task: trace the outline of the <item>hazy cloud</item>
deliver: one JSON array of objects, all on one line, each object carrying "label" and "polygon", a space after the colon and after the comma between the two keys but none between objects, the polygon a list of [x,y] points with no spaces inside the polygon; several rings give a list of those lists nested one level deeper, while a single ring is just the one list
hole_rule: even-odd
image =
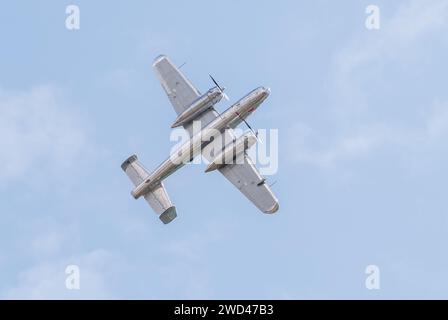
[{"label": "hazy cloud", "polygon": [[26,91],[10,91],[0,90],[0,150],[0,161],[2,165],[0,172],[0,183],[10,180],[28,178],[38,167],[40,171],[44,170],[48,173],[60,172],[73,166],[80,157],[83,152],[87,152],[87,138],[84,125],[81,121],[80,116],[63,101],[55,88],[48,86],[39,86]]},{"label": "hazy cloud", "polygon": [[[332,127],[322,131],[316,126],[302,123],[293,127],[294,135],[301,137],[294,142],[295,160],[299,162],[324,167],[334,166],[339,161],[365,156],[386,146],[392,146],[412,150],[435,143],[437,137],[446,135],[448,125],[447,112],[448,103],[438,101],[434,96],[427,96],[424,104],[400,105],[401,101],[394,105],[389,104],[390,86],[396,85],[394,80],[389,78],[386,66],[391,63],[395,65],[403,64],[405,69],[412,69],[414,65],[419,64],[419,56],[422,50],[426,50],[424,40],[431,35],[443,35],[448,29],[448,2],[438,0],[426,1],[416,0],[402,5],[390,18],[383,16],[381,29],[373,32],[364,30],[354,36],[343,50],[335,55],[331,92],[334,103],[332,108],[327,111],[331,113]],[[418,120],[413,125],[403,119],[410,114],[415,114]],[[389,109],[404,115],[395,119],[387,116]],[[401,90],[406,90],[407,83],[399,83]],[[381,118],[377,115],[386,115]]]},{"label": "hazy cloud", "polygon": [[[9,299],[102,299],[111,298],[107,277],[115,262],[114,256],[110,253],[104,250],[94,250],[83,255],[51,261],[44,261],[26,270],[19,273],[17,286],[8,289],[2,294],[2,298]],[[80,272],[80,290],[68,290],[65,285],[65,281],[67,277],[65,270],[67,266],[73,264],[79,266]]]}]

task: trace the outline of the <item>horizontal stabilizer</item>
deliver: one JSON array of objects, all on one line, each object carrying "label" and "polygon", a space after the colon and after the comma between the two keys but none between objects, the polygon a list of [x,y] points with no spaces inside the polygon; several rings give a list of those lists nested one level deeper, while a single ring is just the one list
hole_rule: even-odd
[{"label": "horizontal stabilizer", "polygon": [[[143,196],[148,203],[155,212],[155,213],[159,215],[160,220],[165,224],[169,223],[177,217],[176,211],[170,199],[162,182],[160,182],[153,187],[146,193]],[[136,155],[133,155],[126,160],[125,160],[121,166],[134,185],[137,186],[150,176],[149,172],[141,165]]]},{"label": "horizontal stabilizer", "polygon": [[138,160],[137,156],[136,155],[132,155],[122,163],[121,167],[135,186],[139,185],[142,182],[149,176],[149,173]]}]

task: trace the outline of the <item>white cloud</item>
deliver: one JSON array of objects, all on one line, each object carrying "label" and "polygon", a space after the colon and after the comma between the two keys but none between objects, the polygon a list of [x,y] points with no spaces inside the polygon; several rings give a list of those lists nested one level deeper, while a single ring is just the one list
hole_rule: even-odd
[{"label": "white cloud", "polygon": [[61,98],[55,88],[48,86],[39,86],[26,91],[10,91],[0,90],[0,150],[0,161],[2,165],[0,171],[0,183],[12,180],[26,179],[36,171],[50,173],[56,172],[60,173],[76,164],[76,162],[86,150],[88,144],[85,129],[77,112],[71,109]]},{"label": "white cloud", "polygon": [[319,141],[320,138],[317,133],[310,128],[303,125],[300,126],[296,135],[301,136],[301,138],[296,145],[295,161],[305,164],[314,165],[322,167],[332,167],[339,161],[365,155],[380,147],[390,139],[394,135],[390,135],[388,127],[375,126],[363,129],[338,138],[329,142],[325,142]]},{"label": "white cloud", "polygon": [[[297,162],[324,167],[331,167],[344,160],[365,156],[388,146],[392,146],[412,151],[418,148],[430,146],[439,141],[440,137],[445,137],[448,129],[448,102],[437,102],[437,98],[432,96],[425,97],[427,105],[416,103],[400,109],[394,107],[395,113],[402,112],[404,116],[411,114],[424,114],[414,123],[407,123],[405,117],[391,118],[377,116],[390,114],[391,104],[381,102],[388,101],[387,94],[398,92],[406,95],[406,75],[398,76],[405,82],[400,84],[388,78],[388,73],[384,71],[390,64],[403,66],[406,70],[420,64],[421,53],[426,51],[426,38],[445,39],[445,35],[448,30],[448,2],[441,0],[414,0],[404,4],[390,17],[382,10],[381,29],[376,31],[363,30],[352,38],[346,47],[335,56],[332,83],[332,98],[334,104],[330,111],[333,126],[322,131],[310,125],[300,124],[295,127],[292,135],[302,137],[294,142],[295,153],[294,158]],[[371,103],[371,99],[380,95],[384,98]],[[389,90],[388,85],[400,85],[394,90]]]},{"label": "white cloud", "polygon": [[[426,48],[417,43],[430,34],[439,31],[446,31],[448,24],[448,2],[441,0],[414,0],[400,7],[395,15],[390,18],[383,16],[381,29],[377,31],[368,31],[364,30],[356,36],[350,44],[336,56],[335,71],[335,82],[341,85],[339,89],[347,90],[351,89],[350,82],[354,80],[359,80],[355,77],[360,67],[377,62],[383,62],[391,59],[398,63],[405,61],[410,57],[415,57],[418,52]],[[375,65],[371,67],[379,67]]]},{"label": "white cloud", "polygon": [[133,87],[133,84],[140,80],[138,78],[138,74],[135,69],[127,68],[118,68],[104,74],[100,76],[97,80],[98,85],[103,87],[110,88],[117,92],[127,91]]},{"label": "white cloud", "polygon": [[362,157],[385,147],[392,146],[401,150],[414,151],[424,148],[437,146],[440,142],[444,145],[448,135],[448,101],[442,103],[437,101],[429,108],[427,113],[423,119],[420,127],[412,128],[381,124],[369,124],[362,126],[350,128],[344,135],[330,138],[330,141],[325,141],[317,132],[304,124],[296,126],[294,135],[301,138],[294,141],[296,150],[294,160],[300,163],[329,168],[337,165],[340,161]]},{"label": "white cloud", "polygon": [[[157,273],[161,274],[165,280],[161,285],[164,290],[176,298],[199,299],[213,295],[214,289],[210,282],[212,275],[207,267],[209,262],[204,260],[205,253],[211,247],[215,247],[222,239],[224,235],[230,233],[234,226],[232,221],[225,219],[202,220],[203,226],[198,230],[191,231],[188,235],[181,238],[177,238],[169,241],[161,247],[162,252],[170,258],[171,262],[162,267],[158,266]],[[155,294],[156,298],[164,297],[169,297],[163,294]],[[179,288],[174,291],[171,288]]]},{"label": "white cloud", "polygon": [[446,137],[448,133],[448,102],[444,103],[437,101],[434,105],[429,114],[427,118],[426,127],[426,140],[429,142],[433,141],[437,141],[438,139]]},{"label": "white cloud", "polygon": [[[53,261],[44,261],[20,273],[16,285],[2,293],[2,298],[7,299],[104,299],[113,298],[110,293],[111,291],[107,280],[111,270],[113,270],[117,259],[110,253],[104,250],[94,250],[78,257],[66,258]],[[78,265],[80,269],[80,290],[71,290],[67,289],[65,283],[67,276],[65,272],[66,267],[73,264]]]},{"label": "white cloud", "polygon": [[60,249],[65,237],[62,233],[54,230],[52,230],[44,233],[38,234],[31,244],[31,248],[33,253],[38,254],[42,257],[44,256],[51,255],[57,253]]},{"label": "white cloud", "polygon": [[335,107],[335,116],[344,118],[348,112],[354,115],[367,111],[369,102],[364,91],[371,92],[375,91],[376,80],[384,83],[388,81],[386,69],[388,65],[401,65],[405,69],[410,69],[421,64],[423,54],[427,49],[427,45],[424,40],[434,34],[439,35],[438,39],[445,39],[445,35],[448,30],[448,2],[441,0],[414,0],[400,6],[395,14],[390,17],[382,10],[381,30],[369,31],[365,29],[360,29],[346,47],[335,56],[333,76],[334,99],[340,102]]}]

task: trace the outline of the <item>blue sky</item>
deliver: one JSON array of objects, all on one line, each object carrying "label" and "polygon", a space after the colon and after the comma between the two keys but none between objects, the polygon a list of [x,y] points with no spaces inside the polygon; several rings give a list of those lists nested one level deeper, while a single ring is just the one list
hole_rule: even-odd
[{"label": "blue sky", "polygon": [[[289,1],[167,2],[136,1],[131,4],[94,1],[59,2],[50,1],[3,3],[0,18],[2,46],[0,64],[0,218],[0,298],[211,298],[307,299],[312,298],[448,298],[448,257],[446,251],[448,228],[446,192],[448,149],[448,94],[446,89],[448,4],[445,0],[415,0],[407,1]],[[259,85],[269,86],[273,93],[249,120],[253,127],[279,129],[279,171],[268,180],[277,182],[273,188],[280,201],[280,211],[272,216],[263,215],[218,174],[203,174],[204,166],[188,165],[169,178],[165,184],[180,218],[165,227],[144,201],[135,201],[130,195],[131,185],[119,164],[134,152],[150,170],[167,157],[173,143],[169,141],[170,126],[176,117],[151,68],[153,58],[162,52],[179,64],[188,62],[182,69],[202,92],[211,87],[209,72],[225,86],[232,102]],[[81,30],[71,32],[65,28],[65,6],[74,3],[81,10]],[[368,31],[364,26],[366,5],[377,4],[381,11],[381,29]],[[66,290],[64,268],[71,263],[80,266],[81,290]],[[381,290],[365,289],[365,267],[374,264],[380,268]],[[231,102],[221,102],[217,109],[224,110]]]}]

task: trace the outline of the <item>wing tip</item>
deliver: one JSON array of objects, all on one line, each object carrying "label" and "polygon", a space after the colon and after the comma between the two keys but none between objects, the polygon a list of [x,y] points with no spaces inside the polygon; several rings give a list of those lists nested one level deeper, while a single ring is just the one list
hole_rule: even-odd
[{"label": "wing tip", "polygon": [[134,154],[132,155],[125,160],[121,165],[122,170],[125,172],[126,172],[126,170],[130,164],[131,164],[138,159],[136,155]]},{"label": "wing tip", "polygon": [[277,201],[275,201],[275,204],[269,209],[264,212],[268,214],[273,214],[279,210],[279,202]]},{"label": "wing tip", "polygon": [[162,213],[159,217],[159,218],[165,225],[170,223],[172,221],[177,217],[177,214],[175,206],[171,206]]},{"label": "wing tip", "polygon": [[163,60],[167,60],[168,59],[167,55],[163,54],[158,55],[154,60],[153,63],[153,67],[154,67]]}]

